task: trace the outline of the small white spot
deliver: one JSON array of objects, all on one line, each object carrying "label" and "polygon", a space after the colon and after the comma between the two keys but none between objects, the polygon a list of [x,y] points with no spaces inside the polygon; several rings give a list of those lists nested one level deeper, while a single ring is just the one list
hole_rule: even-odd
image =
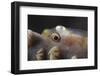
[{"label": "small white spot", "polygon": [[77,59],[77,57],[76,56],[72,56],[71,60],[72,59]]},{"label": "small white spot", "polygon": [[55,26],[57,27],[55,28],[58,33],[63,36],[63,35],[66,36],[64,35],[69,35],[71,32],[65,27],[61,25],[57,25],[59,26]]},{"label": "small white spot", "polygon": [[61,25],[57,25],[59,26],[56,26],[56,30],[59,31],[65,31],[67,29],[63,26]]}]

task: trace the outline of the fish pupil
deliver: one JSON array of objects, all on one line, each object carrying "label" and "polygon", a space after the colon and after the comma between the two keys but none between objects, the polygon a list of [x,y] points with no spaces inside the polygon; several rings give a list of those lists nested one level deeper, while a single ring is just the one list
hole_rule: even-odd
[{"label": "fish pupil", "polygon": [[58,40],[58,37],[56,36],[53,38],[56,40]]}]

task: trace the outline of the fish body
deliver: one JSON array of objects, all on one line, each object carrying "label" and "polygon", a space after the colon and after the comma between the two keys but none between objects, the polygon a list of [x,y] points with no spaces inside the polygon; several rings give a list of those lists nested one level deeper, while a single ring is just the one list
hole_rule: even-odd
[{"label": "fish body", "polygon": [[[78,58],[76,59],[83,58],[87,58],[88,54],[87,56],[88,52],[87,54],[87,32],[83,30],[73,29],[66,29],[65,27],[61,26],[56,26],[55,28],[51,29],[45,29],[41,34],[31,31],[32,34],[34,39],[37,39],[33,41],[35,42],[32,42],[36,45],[32,45],[31,48],[28,48],[28,60],[37,60],[36,56],[38,56],[37,53],[41,48],[45,50],[46,51],[40,51],[42,52],[38,55],[41,55],[45,53],[45,56],[43,60],[53,60],[57,59],[57,56],[59,60],[60,59],[73,59]],[[56,55],[60,55],[61,56],[59,56]],[[54,56],[55,54],[55,57],[52,56]]]}]

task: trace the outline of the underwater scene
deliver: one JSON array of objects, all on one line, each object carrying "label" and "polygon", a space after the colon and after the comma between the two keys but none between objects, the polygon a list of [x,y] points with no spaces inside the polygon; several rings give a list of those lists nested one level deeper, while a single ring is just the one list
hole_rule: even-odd
[{"label": "underwater scene", "polygon": [[52,60],[69,59],[81,59],[88,58],[88,18],[86,17],[82,17],[66,16],[57,16],[41,15],[28,15],[28,28],[27,32],[28,40],[28,61],[41,60]]}]

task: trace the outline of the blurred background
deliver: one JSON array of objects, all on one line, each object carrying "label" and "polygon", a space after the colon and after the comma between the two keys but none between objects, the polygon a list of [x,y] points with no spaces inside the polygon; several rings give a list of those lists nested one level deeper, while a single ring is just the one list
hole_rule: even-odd
[{"label": "blurred background", "polygon": [[28,15],[28,29],[30,29],[36,32],[40,33],[45,29],[55,28],[57,25],[61,25],[66,27],[67,28],[79,29],[87,31],[88,27],[87,23],[88,25],[88,18],[86,17],[77,17],[63,16],[54,16],[40,15]]}]

